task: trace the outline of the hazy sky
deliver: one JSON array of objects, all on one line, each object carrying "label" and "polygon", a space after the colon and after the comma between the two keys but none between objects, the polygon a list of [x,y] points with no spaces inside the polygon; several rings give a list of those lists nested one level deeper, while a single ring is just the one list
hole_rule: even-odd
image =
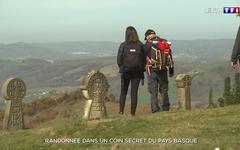
[{"label": "hazy sky", "polygon": [[122,41],[124,37],[125,28],[130,25],[135,26],[142,40],[144,33],[148,28],[154,29],[162,37],[170,39],[199,39],[206,38],[210,39],[227,38],[235,38],[238,27],[240,23],[240,19],[231,14],[226,15],[221,12],[217,13],[207,13],[208,8],[216,8],[221,10],[225,6],[240,6],[240,0],[117,0],[32,0],[0,0],[0,43],[20,42],[38,42],[61,41],[84,41],[88,40],[97,41]]}]

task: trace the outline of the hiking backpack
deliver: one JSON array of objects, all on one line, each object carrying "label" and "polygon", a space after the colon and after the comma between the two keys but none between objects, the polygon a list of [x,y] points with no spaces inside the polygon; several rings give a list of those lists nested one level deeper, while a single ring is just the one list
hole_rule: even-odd
[{"label": "hiking backpack", "polygon": [[173,67],[173,63],[171,54],[171,50],[170,45],[166,40],[162,39],[159,39],[155,41],[152,41],[151,52],[151,58],[147,57],[147,62],[146,64],[147,72],[150,72],[150,68],[159,69],[159,70],[172,68]]}]

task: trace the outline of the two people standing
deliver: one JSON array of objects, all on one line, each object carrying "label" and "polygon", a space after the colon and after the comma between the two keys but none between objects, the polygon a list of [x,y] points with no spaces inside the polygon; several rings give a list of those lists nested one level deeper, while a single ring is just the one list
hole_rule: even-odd
[{"label": "two people standing", "polygon": [[119,48],[117,57],[117,61],[121,75],[121,86],[120,103],[119,114],[123,114],[126,98],[127,93],[130,82],[131,82],[131,115],[134,116],[136,111],[137,104],[138,88],[141,80],[144,80],[144,73],[147,69],[148,79],[148,89],[151,95],[151,108],[153,113],[160,111],[160,108],[158,102],[158,90],[162,96],[163,100],[163,110],[168,111],[170,106],[168,94],[168,76],[167,71],[169,71],[169,75],[170,77],[174,75],[172,56],[169,44],[166,40],[159,38],[154,31],[150,29],[146,31],[145,36],[146,43],[145,45],[140,42],[136,29],[133,26],[127,27],[125,35],[125,41],[121,44]]}]

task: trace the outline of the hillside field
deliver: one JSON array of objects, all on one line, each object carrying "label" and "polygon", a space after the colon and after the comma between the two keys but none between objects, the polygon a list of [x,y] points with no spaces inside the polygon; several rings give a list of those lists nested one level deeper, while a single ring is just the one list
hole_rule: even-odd
[{"label": "hillside field", "polygon": [[[72,113],[76,115],[70,115],[70,117],[62,117],[58,115],[52,120],[43,122],[35,123],[31,128],[17,131],[6,131],[0,130],[0,146],[2,150],[14,150],[19,149],[24,150],[51,149],[66,150],[64,149],[93,150],[111,150],[124,150],[128,149],[135,150],[183,150],[209,150],[218,147],[225,150],[238,150],[240,143],[240,114],[239,116],[240,105],[230,106],[222,108],[208,109],[195,109],[191,111],[179,111],[175,108],[171,108],[170,112],[160,112],[155,114],[151,114],[148,105],[139,105],[136,116],[132,117],[128,114],[129,110],[129,104],[126,109],[126,115],[120,117],[117,113],[118,109],[118,103],[114,102],[107,102],[108,114],[108,118],[104,119],[86,122],[81,119],[81,117],[83,110],[83,100],[74,104],[61,105],[43,111],[37,114],[42,116],[51,115],[51,111],[61,112],[64,107],[68,107],[71,105]],[[102,138],[110,140],[112,138],[116,139],[137,138],[165,139],[184,138],[195,138],[198,144],[165,143],[159,143],[131,144],[121,143],[93,144],[87,142],[78,144],[74,143],[68,144],[60,144],[46,143],[45,141],[49,139],[56,139],[58,138],[67,139],[65,138],[92,139],[97,139]],[[26,117],[26,126],[29,126],[31,118]]]}]

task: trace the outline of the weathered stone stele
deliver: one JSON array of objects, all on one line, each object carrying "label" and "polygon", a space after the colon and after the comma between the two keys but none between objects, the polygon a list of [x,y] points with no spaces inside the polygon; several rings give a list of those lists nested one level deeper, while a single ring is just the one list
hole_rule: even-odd
[{"label": "weathered stone stele", "polygon": [[178,89],[178,101],[179,105],[178,109],[181,110],[191,110],[191,95],[190,90],[192,77],[190,75],[186,74],[181,74],[177,75],[177,76],[175,80],[176,82],[176,86]]},{"label": "weathered stone stele", "polygon": [[21,79],[17,78],[10,78],[5,81],[2,86],[2,94],[6,101],[6,106],[4,118],[3,123],[3,129],[7,130],[8,129],[24,129],[24,119],[22,105],[22,99],[25,97],[26,93],[26,86],[24,82]]},{"label": "weathered stone stele", "polygon": [[105,99],[108,91],[109,85],[105,76],[105,75],[98,71],[94,70],[92,70],[92,71],[88,73],[88,75],[83,78],[83,86],[81,87],[83,95],[87,99],[85,105],[84,116],[82,117],[86,120],[90,120],[103,118],[107,116],[107,113],[105,103]]}]

